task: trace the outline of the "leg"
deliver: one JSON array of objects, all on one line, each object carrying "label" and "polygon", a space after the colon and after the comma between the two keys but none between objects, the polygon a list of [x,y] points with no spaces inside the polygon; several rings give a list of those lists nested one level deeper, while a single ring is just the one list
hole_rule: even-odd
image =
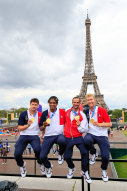
[{"label": "leg", "polygon": [[39,135],[33,135],[35,136],[31,136],[31,140],[30,143],[34,151],[36,159],[37,159],[38,164],[41,164],[42,163],[40,159],[40,140],[38,136]]},{"label": "leg", "polygon": [[49,162],[47,156],[50,151],[50,150],[52,147],[56,138],[56,136],[46,136],[46,138],[45,136],[41,147],[40,156],[41,163],[43,163],[46,168],[50,168],[51,167],[51,163]]},{"label": "leg", "polygon": [[84,137],[78,137],[80,138],[80,142],[82,143],[76,144],[77,147],[80,151],[82,163],[82,169],[85,173],[88,169],[89,157],[89,154],[87,150],[84,145],[83,138]]},{"label": "leg", "polygon": [[94,146],[94,145],[96,142],[92,134],[87,133],[87,134],[84,138],[84,143],[87,150],[90,150],[90,154],[93,154],[91,155],[96,154],[96,150]]},{"label": "leg", "polygon": [[57,138],[56,142],[59,146],[59,154],[62,155],[63,155],[64,151],[66,147],[66,139],[64,135],[61,134],[57,136]]},{"label": "leg", "polygon": [[101,153],[102,161],[102,165],[101,166],[102,170],[107,170],[109,160],[110,148],[109,142],[107,137],[103,136],[99,136],[95,139],[98,139],[96,140],[99,146]]},{"label": "leg", "polygon": [[73,169],[75,166],[73,162],[71,156],[72,158],[73,151],[74,141],[70,138],[66,138],[66,147],[64,153],[64,159],[66,160],[67,164],[70,169]]},{"label": "leg", "polygon": [[16,161],[18,166],[21,167],[23,167],[24,162],[23,161],[22,155],[25,149],[26,148],[29,141],[28,138],[28,136],[23,135],[22,134],[16,143],[15,146],[15,150],[14,154],[15,158]]}]

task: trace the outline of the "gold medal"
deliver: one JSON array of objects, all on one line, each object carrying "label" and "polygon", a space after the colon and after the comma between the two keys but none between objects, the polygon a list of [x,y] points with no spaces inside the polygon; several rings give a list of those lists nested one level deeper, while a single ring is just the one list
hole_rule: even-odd
[{"label": "gold medal", "polygon": [[90,123],[93,124],[94,123],[94,119],[90,119]]},{"label": "gold medal", "polygon": [[76,121],[79,120],[79,116],[76,115],[75,118]]},{"label": "gold medal", "polygon": [[32,122],[36,121],[35,120],[35,118],[31,118]]},{"label": "gold medal", "polygon": [[51,120],[49,118],[45,121],[49,124],[50,124]]}]

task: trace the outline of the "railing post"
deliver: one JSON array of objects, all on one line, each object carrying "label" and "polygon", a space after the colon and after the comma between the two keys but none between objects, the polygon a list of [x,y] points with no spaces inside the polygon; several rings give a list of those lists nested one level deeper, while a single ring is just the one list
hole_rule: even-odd
[{"label": "railing post", "polygon": [[84,177],[82,175],[82,191],[84,191]]},{"label": "railing post", "polygon": [[36,176],[36,158],[34,161],[34,173]]},{"label": "railing post", "polygon": [[[88,172],[90,177],[90,170],[89,170],[89,154],[88,154]],[[90,184],[89,183],[87,183],[88,191],[90,191]],[[89,152],[88,152],[89,153]]]}]

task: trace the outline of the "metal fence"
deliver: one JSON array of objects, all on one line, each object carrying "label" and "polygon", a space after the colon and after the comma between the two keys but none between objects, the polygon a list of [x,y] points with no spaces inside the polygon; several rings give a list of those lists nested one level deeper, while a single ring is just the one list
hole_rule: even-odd
[{"label": "metal fence", "polygon": [[[39,177],[43,178],[47,177],[44,175],[40,175],[36,174],[36,158],[34,157],[23,157],[23,159],[28,160],[34,160],[34,174],[27,174],[26,177],[32,177],[39,178]],[[72,179],[80,179],[81,181],[81,190],[84,191],[84,177],[80,176],[73,176]],[[126,179],[124,178],[109,178],[109,181],[118,181],[127,182],[127,177]],[[9,173],[0,173],[1,176],[18,176],[18,177],[22,175],[19,174]],[[127,160],[121,159],[109,159],[109,162],[127,162]],[[67,179],[67,176],[58,176],[52,175],[51,179],[52,178],[58,178]],[[91,177],[92,180],[102,180],[102,178],[100,177]],[[125,142],[110,142],[110,144],[125,144]],[[13,157],[2,157],[4,156],[0,157],[1,158],[6,159],[4,158],[9,159],[16,159]],[[81,162],[81,159],[77,158],[73,158],[73,161],[77,161]],[[90,184],[87,184],[87,191],[90,191]],[[49,158],[49,160],[53,160],[55,161],[59,159],[55,158]],[[99,162],[103,160],[101,159],[96,159],[96,162],[100,161]],[[14,144],[14,141],[10,141],[11,143],[13,142]],[[127,145],[127,142],[126,143]]]}]

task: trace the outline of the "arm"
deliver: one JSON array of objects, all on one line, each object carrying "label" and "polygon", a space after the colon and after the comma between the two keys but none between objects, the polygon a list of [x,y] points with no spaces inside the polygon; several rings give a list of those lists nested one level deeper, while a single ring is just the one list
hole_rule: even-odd
[{"label": "arm", "polygon": [[112,125],[112,123],[106,109],[103,108],[103,122],[101,123],[96,122],[98,121],[94,121],[93,125],[99,127],[111,127]]},{"label": "arm", "polygon": [[20,131],[24,131],[25,130],[31,125],[32,121],[33,120],[26,121],[24,120],[26,115],[26,114],[23,113],[25,112],[21,113],[19,118],[18,125],[18,130]]},{"label": "arm", "polygon": [[19,131],[23,131],[27,129],[32,123],[32,119],[31,121],[30,119],[26,125],[18,125],[18,129]]},{"label": "arm", "polygon": [[83,118],[84,119],[80,122],[79,120],[77,121],[78,131],[81,133],[87,132],[88,128],[88,124],[86,116],[83,112],[81,114]]},{"label": "arm", "polygon": [[99,123],[96,121],[94,121],[93,125],[99,127],[111,127],[112,125],[112,123],[110,122],[103,123]]}]

